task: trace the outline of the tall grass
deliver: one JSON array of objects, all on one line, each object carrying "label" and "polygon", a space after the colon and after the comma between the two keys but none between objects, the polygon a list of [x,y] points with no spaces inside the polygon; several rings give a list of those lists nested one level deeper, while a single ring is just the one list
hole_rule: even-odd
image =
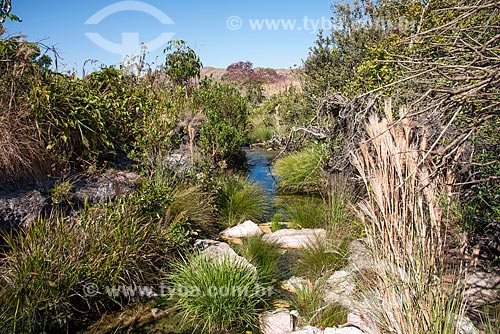
[{"label": "tall grass", "polygon": [[325,207],[321,198],[310,196],[286,196],[279,199],[280,204],[288,214],[291,221],[296,226],[300,228],[321,228],[325,226]]},{"label": "tall grass", "polygon": [[453,272],[456,278],[451,283],[445,281],[445,229],[440,208],[438,204],[438,192],[442,179],[438,176],[431,178],[432,169],[428,163],[423,160],[427,147],[427,130],[405,119],[393,124],[390,106],[386,104],[386,118],[380,121],[373,115],[365,126],[370,140],[361,143],[359,152],[353,155],[353,162],[364,182],[367,192],[367,199],[360,203],[360,215],[365,226],[369,247],[376,263],[370,279],[366,278],[361,303],[382,329],[391,333],[412,334],[435,333],[456,333],[455,318],[465,311],[460,291],[460,271]]},{"label": "tall grass", "polygon": [[222,178],[218,187],[215,200],[216,206],[223,220],[223,224],[227,226],[232,226],[248,219],[257,221],[261,221],[266,215],[269,208],[269,199],[264,190],[259,184],[244,178],[237,176],[229,175]]},{"label": "tall grass", "polygon": [[291,304],[294,309],[298,311],[299,315],[299,323],[303,325],[310,325],[320,327],[331,327],[340,325],[346,323],[347,319],[348,310],[337,304],[328,304],[324,301],[323,296],[325,292],[323,288],[323,283],[319,281],[313,284],[311,281],[307,281],[307,284],[301,284],[295,287],[296,292],[291,295]]},{"label": "tall grass", "polygon": [[173,288],[178,294],[177,304],[183,317],[185,326],[193,326],[202,333],[218,333],[233,329],[243,330],[247,328],[256,328],[258,316],[264,305],[264,300],[258,287],[257,273],[243,263],[237,262],[228,257],[216,260],[203,255],[196,255],[177,265],[176,269],[170,277]]},{"label": "tall grass", "polygon": [[239,254],[246,258],[251,263],[256,267],[258,275],[259,282],[264,285],[272,284],[280,278],[280,274],[277,269],[280,261],[280,248],[278,244],[274,242],[264,242],[260,236],[253,236],[244,240],[242,245],[239,246],[237,250]]},{"label": "tall grass", "polygon": [[322,183],[322,169],[324,161],[323,152],[319,147],[314,146],[293,153],[276,161],[274,165],[274,171],[279,178],[278,183],[280,190],[293,193],[310,192],[318,191]]},{"label": "tall grass", "polygon": [[[115,296],[106,294],[104,288],[115,286],[153,285],[158,284],[160,275],[174,257],[174,251],[187,245],[190,236],[199,220],[195,218],[202,213],[196,207],[184,208],[193,201],[199,201],[199,205],[203,205],[202,196],[193,189],[154,185],[146,182],[139,191],[125,196],[114,202],[84,209],[78,217],[65,217],[57,215],[53,218],[42,219],[28,226],[18,235],[6,235],[7,250],[4,257],[0,259],[0,333],[31,333],[43,331],[60,331],[70,326],[76,318],[89,312],[97,312],[129,301],[126,296]],[[85,293],[89,285],[97,287],[100,293],[91,295]]]}]

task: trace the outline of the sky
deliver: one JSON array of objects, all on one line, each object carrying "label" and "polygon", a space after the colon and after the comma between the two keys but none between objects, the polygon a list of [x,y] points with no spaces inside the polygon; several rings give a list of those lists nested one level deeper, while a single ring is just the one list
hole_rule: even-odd
[{"label": "sky", "polygon": [[320,29],[330,30],[330,0],[287,1],[283,0],[219,1],[186,0],[182,1],[164,0],[123,1],[118,0],[12,0],[12,13],[21,18],[23,22],[6,22],[7,35],[23,34],[30,41],[40,41],[48,45],[54,45],[60,54],[59,71],[76,70],[80,74],[86,61],[86,70],[93,66],[86,60],[95,60],[96,64],[115,65],[140,53],[142,41],[148,48],[147,61],[151,64],[161,64],[164,60],[163,51],[170,39],[182,39],[200,55],[203,65],[224,68],[237,61],[252,61],[255,67],[289,68],[302,64]]}]

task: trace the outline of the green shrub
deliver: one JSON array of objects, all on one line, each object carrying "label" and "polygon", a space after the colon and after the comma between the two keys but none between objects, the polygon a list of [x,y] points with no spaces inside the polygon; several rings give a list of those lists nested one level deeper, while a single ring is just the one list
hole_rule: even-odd
[{"label": "green shrub", "polygon": [[249,137],[249,141],[252,143],[260,143],[265,142],[271,139],[273,135],[273,130],[268,127],[264,124],[262,124],[253,128],[248,137]]},{"label": "green shrub", "polygon": [[214,260],[202,255],[196,255],[179,264],[170,278],[174,291],[178,291],[178,298],[177,305],[184,317],[185,324],[194,326],[203,333],[209,333],[220,332],[234,328],[238,329],[255,328],[258,320],[258,315],[265,303],[259,288],[257,274],[244,264],[233,261],[226,257],[219,260]]},{"label": "green shrub", "polygon": [[282,205],[287,213],[288,213],[293,224],[301,228],[319,228],[325,227],[325,209],[323,205],[323,201],[319,198],[307,196],[308,197],[294,196],[290,196],[280,200],[282,201]]},{"label": "green shrub", "polygon": [[278,183],[280,190],[295,193],[317,191],[321,188],[322,182],[322,169],[324,161],[321,149],[317,147],[311,147],[292,153],[289,155],[276,161],[274,165],[274,171],[279,178]]},{"label": "green shrub", "polygon": [[327,305],[323,298],[324,293],[321,281],[313,285],[309,280],[307,284],[301,284],[295,287],[296,291],[291,297],[291,304],[293,308],[297,310],[300,316],[299,323],[307,325],[322,327],[331,327],[338,326],[347,322],[348,310],[337,304]]},{"label": "green shrub", "polygon": [[299,254],[297,261],[292,269],[298,276],[306,276],[316,279],[322,276],[328,275],[346,265],[347,265],[347,259],[349,242],[345,240],[335,242],[331,240],[322,241],[318,240],[308,244]]},{"label": "green shrub", "polygon": [[221,84],[208,80],[204,80],[198,90],[194,92],[194,107],[199,110],[206,116],[206,120],[202,126],[200,133],[199,145],[201,152],[215,162],[226,161],[230,162],[231,158],[239,153],[245,141],[248,123],[248,112],[247,101],[238,91],[235,87],[225,84]]},{"label": "green shrub", "polygon": [[53,204],[70,204],[71,202],[71,193],[70,193],[73,186],[71,182],[69,181],[62,181],[60,182],[55,184],[49,191],[50,197],[51,195],[51,200]]},{"label": "green shrub", "polygon": [[244,240],[242,245],[239,246],[237,250],[239,254],[246,258],[251,263],[256,267],[260,284],[261,283],[267,285],[275,282],[279,277],[279,273],[276,271],[280,260],[280,249],[279,245],[273,242],[264,242],[260,236],[254,236]]},{"label": "green shrub", "polygon": [[266,215],[269,205],[269,200],[263,188],[258,184],[247,179],[236,176],[226,176],[220,179],[220,184],[217,188],[215,196],[216,206],[223,220],[225,225],[230,226],[237,224],[248,219],[256,221],[261,221]]}]

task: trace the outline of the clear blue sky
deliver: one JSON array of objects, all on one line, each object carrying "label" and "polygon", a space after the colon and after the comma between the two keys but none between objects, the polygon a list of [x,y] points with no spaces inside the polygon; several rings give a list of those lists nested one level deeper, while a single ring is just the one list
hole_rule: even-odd
[{"label": "clear blue sky", "polygon": [[[289,1],[283,0],[225,1],[175,0],[147,0],[132,2],[123,2],[119,0],[48,0],[44,1],[24,0],[12,0],[13,13],[21,18],[23,23],[9,22],[5,24],[9,35],[21,33],[31,41],[42,41],[46,44],[55,45],[61,54],[66,69],[77,69],[80,73],[83,63],[88,59],[94,59],[105,65],[119,64],[123,57],[93,43],[85,34],[91,32],[112,43],[122,43],[122,33],[138,33],[140,42],[149,42],[165,34],[174,34],[173,39],[184,39],[200,56],[205,66],[226,67],[230,64],[241,60],[254,62],[254,66],[280,68],[288,68],[301,63],[315,39],[319,28],[328,28],[328,22],[331,15],[330,0]],[[162,61],[165,44],[161,38],[161,47],[150,51],[148,62]],[[90,18],[101,10],[114,4],[106,13],[94,17],[93,24],[86,24]],[[140,46],[129,41],[128,48],[139,52]],[[172,22],[166,21],[165,16],[159,16],[158,12],[166,15]],[[149,11],[153,7],[158,8],[157,12]],[[254,21],[268,18],[273,21]]]}]

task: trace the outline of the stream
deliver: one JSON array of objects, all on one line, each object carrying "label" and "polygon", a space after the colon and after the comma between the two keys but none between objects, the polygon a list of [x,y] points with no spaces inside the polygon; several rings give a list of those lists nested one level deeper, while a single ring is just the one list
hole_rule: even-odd
[{"label": "stream", "polygon": [[248,179],[256,182],[260,184],[265,190],[270,199],[273,199],[277,192],[277,188],[276,181],[272,174],[272,162],[278,153],[275,151],[269,151],[262,149],[256,149],[252,150],[248,148],[244,148],[249,169],[248,175]]}]

